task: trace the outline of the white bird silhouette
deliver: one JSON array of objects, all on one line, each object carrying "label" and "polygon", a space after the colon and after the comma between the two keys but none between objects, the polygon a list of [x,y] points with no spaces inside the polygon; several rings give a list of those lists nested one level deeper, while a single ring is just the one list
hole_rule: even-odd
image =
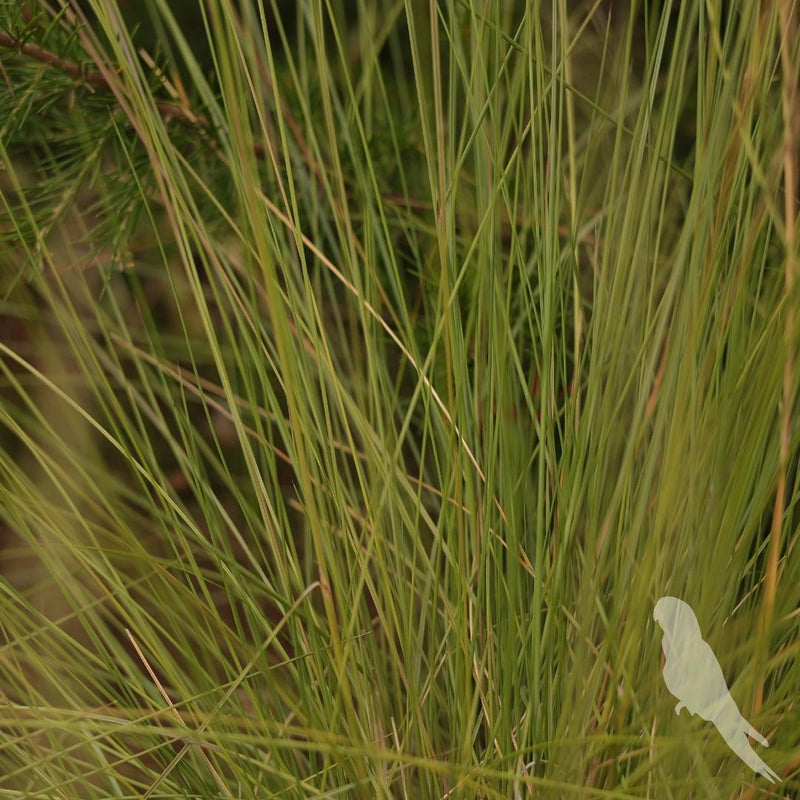
[{"label": "white bird silhouette", "polygon": [[728,745],[746,764],[772,782],[780,781],[779,777],[758,755],[751,747],[747,735],[751,736],[768,748],[768,741],[744,719],[730,694],[721,668],[711,648],[702,638],[697,618],[689,605],[678,598],[667,596],[658,599],[653,616],[663,630],[662,648],[665,656],[663,675],[668,690],[681,701],[674,707],[677,715],[684,706],[693,714],[713,723]]}]

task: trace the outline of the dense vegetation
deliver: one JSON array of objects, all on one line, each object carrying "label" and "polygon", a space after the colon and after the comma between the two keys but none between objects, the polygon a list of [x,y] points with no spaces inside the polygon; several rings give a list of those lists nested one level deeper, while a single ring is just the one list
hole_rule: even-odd
[{"label": "dense vegetation", "polygon": [[[0,7],[0,798],[720,798],[797,795],[800,790],[800,600],[797,317],[800,116],[797,2],[536,2],[433,0],[186,1],[25,0]],[[742,712],[773,746],[756,750],[783,779],[772,786],[737,759],[710,723],[675,710],[661,673],[661,631],[651,616],[662,594],[689,601]]]}]

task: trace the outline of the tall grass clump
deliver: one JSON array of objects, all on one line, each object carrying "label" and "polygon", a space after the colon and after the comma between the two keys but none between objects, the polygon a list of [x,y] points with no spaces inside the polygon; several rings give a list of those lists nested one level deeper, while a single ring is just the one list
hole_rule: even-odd
[{"label": "tall grass clump", "polygon": [[[797,2],[370,0],[19,0],[0,8],[0,798],[690,798],[797,797],[800,790],[800,476],[798,472],[798,212],[800,208],[800,55]],[[772,786],[740,761],[709,722],[680,714],[661,674],[661,632],[651,614],[663,594],[691,604],[742,713],[773,745],[758,751],[782,779]]]}]

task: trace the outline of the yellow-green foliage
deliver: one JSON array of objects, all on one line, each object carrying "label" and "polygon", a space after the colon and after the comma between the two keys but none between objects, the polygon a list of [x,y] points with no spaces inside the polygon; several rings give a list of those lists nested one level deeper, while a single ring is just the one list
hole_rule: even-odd
[{"label": "yellow-green foliage", "polygon": [[674,594],[691,604],[741,710],[773,746],[763,756],[781,777],[780,796],[798,796],[800,717],[797,294],[800,118],[798,2],[517,2],[465,0],[185,0],[26,0],[0,3],[0,738],[0,798],[666,798],[733,797],[765,787],[704,720],[676,714],[660,672],[660,630],[651,617],[658,597]]}]

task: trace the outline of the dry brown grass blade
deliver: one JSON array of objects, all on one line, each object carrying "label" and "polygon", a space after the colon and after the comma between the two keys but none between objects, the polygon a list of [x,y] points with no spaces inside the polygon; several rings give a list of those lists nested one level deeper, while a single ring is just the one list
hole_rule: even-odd
[{"label": "dry brown grass blade", "polygon": [[[767,645],[766,638],[773,620],[778,580],[778,570],[786,502],[787,472],[791,449],[791,431],[795,374],[795,312],[796,230],[797,181],[798,109],[797,78],[792,61],[792,47],[796,40],[796,4],[789,0],[781,0],[779,8],[779,20],[781,40],[781,62],[783,75],[782,104],[784,127],[784,212],[786,260],[785,275],[786,316],[784,335],[784,369],[780,419],[779,458],[779,472],[774,504],[766,570],[759,639],[762,659]],[[763,704],[764,676],[762,671],[754,701],[754,712],[759,712]]]}]

